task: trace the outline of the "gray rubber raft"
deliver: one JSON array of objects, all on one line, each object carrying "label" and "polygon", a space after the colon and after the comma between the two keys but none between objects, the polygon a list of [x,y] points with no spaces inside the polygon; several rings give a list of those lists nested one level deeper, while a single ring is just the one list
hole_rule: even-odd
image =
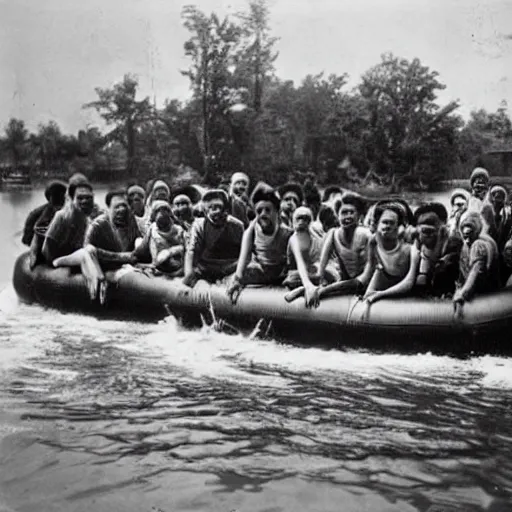
[{"label": "gray rubber raft", "polygon": [[112,282],[109,288],[107,305],[102,306],[90,300],[83,276],[64,268],[55,269],[42,265],[30,271],[27,252],[17,259],[14,270],[13,283],[17,294],[23,301],[69,311],[134,320],[156,320],[172,313],[189,325],[199,323],[200,314],[213,315],[241,329],[251,329],[260,317],[272,321],[275,336],[279,339],[287,339],[299,344],[312,344],[367,347],[373,349],[447,352],[455,354],[476,352],[483,353],[512,353],[510,330],[512,326],[512,289],[508,288],[492,294],[478,297],[464,305],[462,318],[455,319],[451,301],[417,298],[404,298],[380,301],[370,306],[354,296],[325,298],[317,309],[306,309],[301,298],[290,304],[284,300],[285,290],[280,288],[247,287],[242,293],[236,305],[230,303],[225,288],[200,282],[192,289],[185,288],[179,281],[147,275],[139,271],[118,272],[107,276]]}]

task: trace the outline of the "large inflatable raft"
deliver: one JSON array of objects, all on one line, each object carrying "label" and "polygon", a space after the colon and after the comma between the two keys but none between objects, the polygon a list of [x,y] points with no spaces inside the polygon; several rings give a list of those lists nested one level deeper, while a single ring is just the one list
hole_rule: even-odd
[{"label": "large inflatable raft", "polygon": [[120,271],[109,276],[112,283],[109,289],[107,305],[102,306],[90,300],[83,277],[64,268],[55,269],[42,265],[30,271],[27,252],[17,259],[14,270],[13,283],[18,296],[24,301],[65,310],[71,310],[99,315],[113,315],[131,319],[159,319],[171,313],[189,322],[202,314],[212,314],[240,328],[251,329],[260,318],[271,320],[276,338],[287,338],[296,343],[312,343],[341,346],[361,346],[375,349],[424,350],[453,353],[511,353],[510,332],[512,325],[512,289],[508,288],[493,294],[478,297],[464,306],[461,318],[455,319],[451,301],[408,298],[380,301],[370,306],[356,297],[335,297],[324,299],[317,309],[306,309],[302,298],[289,304],[284,300],[285,290],[276,288],[245,288],[235,306],[231,304],[223,287],[199,282],[194,289],[185,288],[179,281],[148,275],[139,271]]}]

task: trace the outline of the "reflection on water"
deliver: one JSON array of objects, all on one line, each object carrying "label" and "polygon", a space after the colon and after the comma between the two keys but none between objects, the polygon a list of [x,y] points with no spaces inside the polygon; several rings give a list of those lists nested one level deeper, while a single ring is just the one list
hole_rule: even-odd
[{"label": "reflection on water", "polygon": [[[392,356],[298,348],[202,331],[182,332],[171,319],[156,326],[102,321],[22,306],[1,320],[1,345],[8,355],[10,346],[16,354],[3,360],[2,382],[10,409],[22,412],[19,435],[4,438],[0,461],[4,470],[0,486],[25,505],[21,494],[28,481],[35,481],[36,504],[48,499],[47,485],[63,486],[52,494],[52,501],[87,500],[100,495],[116,500],[125,493],[142,493],[138,503],[148,503],[179,480],[201,481],[199,510],[215,510],[231,496],[262,494],[261,510],[297,510],[301,489],[313,503],[329,492],[348,494],[356,511],[367,501],[371,510],[427,510],[433,504],[444,504],[445,510],[485,510],[509,503],[512,481],[511,360],[490,357],[462,360],[426,355]],[[271,493],[288,497],[272,509]],[[110,482],[98,483],[94,471],[109,475]],[[328,499],[325,510],[339,510],[337,501]],[[188,483],[180,499],[192,500]],[[19,447],[12,438],[23,439]]]},{"label": "reflection on water", "polygon": [[512,359],[485,356],[463,360],[431,355],[392,355],[303,348],[204,331],[181,331],[171,318],[158,325],[99,320],[19,305],[9,282],[14,259],[21,250],[19,235],[27,211],[42,202],[41,190],[18,198],[0,194],[0,232],[6,248],[0,254],[0,354],[0,511],[132,511],[136,512],[215,511],[368,511],[469,512],[479,510],[501,512],[512,510]]}]

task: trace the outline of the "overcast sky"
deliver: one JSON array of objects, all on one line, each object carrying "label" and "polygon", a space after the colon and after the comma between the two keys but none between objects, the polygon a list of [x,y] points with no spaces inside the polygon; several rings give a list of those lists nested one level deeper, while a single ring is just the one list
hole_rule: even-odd
[{"label": "overcast sky", "polygon": [[[188,66],[182,52],[187,33],[181,24],[180,13],[184,4],[191,3],[208,12],[231,13],[245,8],[244,0],[0,0],[0,128],[13,116],[23,119],[32,130],[40,123],[55,119],[64,131],[76,131],[97,120],[94,114],[81,108],[82,104],[95,99],[94,86],[109,87],[129,72],[139,75],[142,95],[149,95],[161,105],[167,97],[185,99],[188,95],[188,80],[178,72]],[[409,59],[419,57],[423,63],[436,70],[447,87],[440,98],[441,103],[458,98],[463,106],[459,112],[465,116],[473,109],[483,107],[494,111],[504,98],[512,108],[512,1],[505,0],[270,0],[273,34],[279,37],[276,67],[278,76],[298,82],[308,73],[348,73],[354,86],[362,72],[379,62],[381,54],[389,51]]]}]

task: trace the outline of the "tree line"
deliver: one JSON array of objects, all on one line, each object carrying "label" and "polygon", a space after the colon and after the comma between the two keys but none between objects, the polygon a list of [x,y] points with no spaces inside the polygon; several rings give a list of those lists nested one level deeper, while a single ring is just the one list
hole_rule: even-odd
[{"label": "tree line", "polygon": [[438,73],[416,59],[408,60],[388,53],[381,56],[381,61],[364,73],[355,87],[348,88],[348,74],[308,75],[299,84],[277,77],[275,71],[277,38],[271,33],[269,8],[265,0],[251,0],[246,11],[220,18],[216,13],[206,13],[191,5],[182,8],[182,21],[190,36],[183,46],[190,65],[182,73],[190,81],[191,99],[187,101],[167,100],[163,108],[157,108],[148,97],[138,98],[138,79],[130,73],[112,87],[95,89],[97,98],[83,107],[97,111],[108,128],[102,132],[97,126],[81,130],[77,136],[63,133],[54,121],[40,125],[36,133],[29,133],[21,119],[10,119],[0,142],[0,161],[20,166],[66,174],[75,170],[106,173],[120,168],[127,176],[140,179],[163,175],[171,178],[185,170],[195,170],[205,184],[217,184],[236,170],[243,170],[255,179],[263,179],[276,184],[298,174],[312,174],[322,183],[349,183],[364,186],[374,183],[396,190],[415,187],[426,188],[442,179],[465,176],[471,166],[481,165],[488,149],[505,147],[512,139],[512,124],[504,101],[495,112],[474,111],[466,122],[458,113],[458,102],[439,105],[438,94],[445,88]]}]

